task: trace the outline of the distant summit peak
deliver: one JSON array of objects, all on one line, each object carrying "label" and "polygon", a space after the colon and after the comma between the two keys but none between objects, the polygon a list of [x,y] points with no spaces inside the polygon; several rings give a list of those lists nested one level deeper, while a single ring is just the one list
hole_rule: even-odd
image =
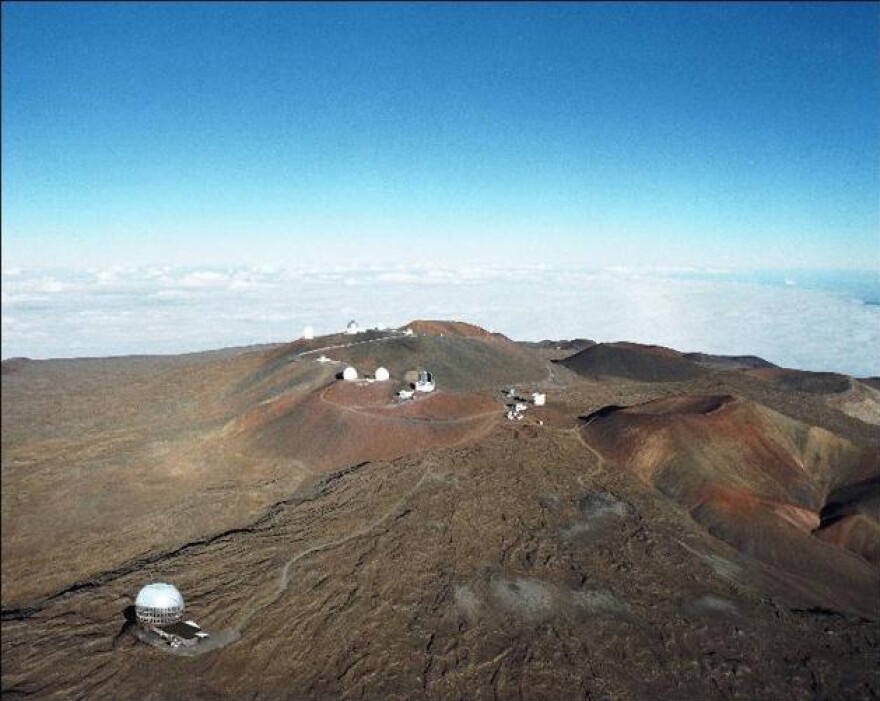
[{"label": "distant summit peak", "polygon": [[410,329],[416,334],[434,336],[446,335],[451,336],[493,338],[505,338],[502,334],[492,333],[478,326],[464,322],[444,320],[415,320],[404,326]]}]

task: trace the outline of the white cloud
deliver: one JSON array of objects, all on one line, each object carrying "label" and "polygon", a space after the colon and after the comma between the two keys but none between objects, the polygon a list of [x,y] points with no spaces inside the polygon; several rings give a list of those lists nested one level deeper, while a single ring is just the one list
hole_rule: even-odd
[{"label": "white cloud", "polygon": [[184,287],[216,287],[228,285],[229,277],[225,274],[213,271],[196,271],[183,276],[177,283]]},{"label": "white cloud", "polygon": [[162,290],[148,294],[148,297],[156,299],[161,299],[180,300],[195,297],[197,293],[189,290],[173,289],[169,289],[165,290]]},{"label": "white cloud", "polygon": [[136,353],[173,353],[293,339],[309,324],[322,334],[341,329],[352,316],[368,327],[381,321],[400,326],[414,318],[464,319],[518,339],[589,337],[599,341],[624,340],[661,344],[687,351],[759,355],[778,364],[815,370],[834,370],[859,375],[880,375],[880,308],[838,293],[785,284],[785,275],[775,284],[727,279],[721,271],[642,269],[631,268],[596,270],[542,266],[508,269],[490,266],[459,268],[426,265],[418,267],[380,267],[189,269],[162,267],[53,272],[23,270],[3,276],[3,356],[58,357]]}]

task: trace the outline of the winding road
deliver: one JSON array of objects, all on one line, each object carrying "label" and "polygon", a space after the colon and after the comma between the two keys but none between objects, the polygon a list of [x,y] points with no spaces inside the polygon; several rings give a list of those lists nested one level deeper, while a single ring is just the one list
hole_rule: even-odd
[{"label": "winding road", "polygon": [[359,538],[366,536],[379,526],[401,512],[406,503],[419,489],[427,480],[434,476],[431,465],[425,468],[416,482],[381,516],[345,536],[326,542],[311,546],[292,555],[280,569],[276,585],[265,599],[256,601],[254,605],[248,608],[238,620],[233,629],[240,634],[256,614],[275,603],[289,586],[291,569],[295,564],[313,554],[333,549]]}]

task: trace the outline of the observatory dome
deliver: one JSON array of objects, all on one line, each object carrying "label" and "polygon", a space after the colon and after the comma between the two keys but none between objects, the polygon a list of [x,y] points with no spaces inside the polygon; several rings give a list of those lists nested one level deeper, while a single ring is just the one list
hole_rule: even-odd
[{"label": "observatory dome", "polygon": [[356,380],[358,376],[357,370],[353,367],[349,366],[344,369],[343,374],[343,380]]},{"label": "observatory dome", "polygon": [[388,370],[384,367],[379,367],[375,372],[375,380],[380,381],[386,381],[390,379],[390,374]]},{"label": "observatory dome", "polygon": [[428,371],[419,371],[417,380],[414,387],[417,392],[431,392],[435,390],[435,385],[432,373]]},{"label": "observatory dome", "polygon": [[143,587],[138,594],[135,601],[135,612],[137,618],[141,623],[163,625],[178,621],[183,617],[185,610],[184,598],[176,587],[167,583],[151,583]]},{"label": "observatory dome", "polygon": [[311,326],[305,326],[303,333],[303,339],[309,340],[314,339],[315,335],[314,328]]}]

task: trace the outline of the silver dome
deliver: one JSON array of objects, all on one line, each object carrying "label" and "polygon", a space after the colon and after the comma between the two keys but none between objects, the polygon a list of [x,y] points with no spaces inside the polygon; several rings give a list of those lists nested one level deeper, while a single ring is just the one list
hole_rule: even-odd
[{"label": "silver dome", "polygon": [[184,599],[178,589],[171,584],[158,582],[149,584],[143,587],[138,594],[135,601],[135,612],[138,619],[142,623],[162,625],[180,620],[183,616],[185,611]]}]

